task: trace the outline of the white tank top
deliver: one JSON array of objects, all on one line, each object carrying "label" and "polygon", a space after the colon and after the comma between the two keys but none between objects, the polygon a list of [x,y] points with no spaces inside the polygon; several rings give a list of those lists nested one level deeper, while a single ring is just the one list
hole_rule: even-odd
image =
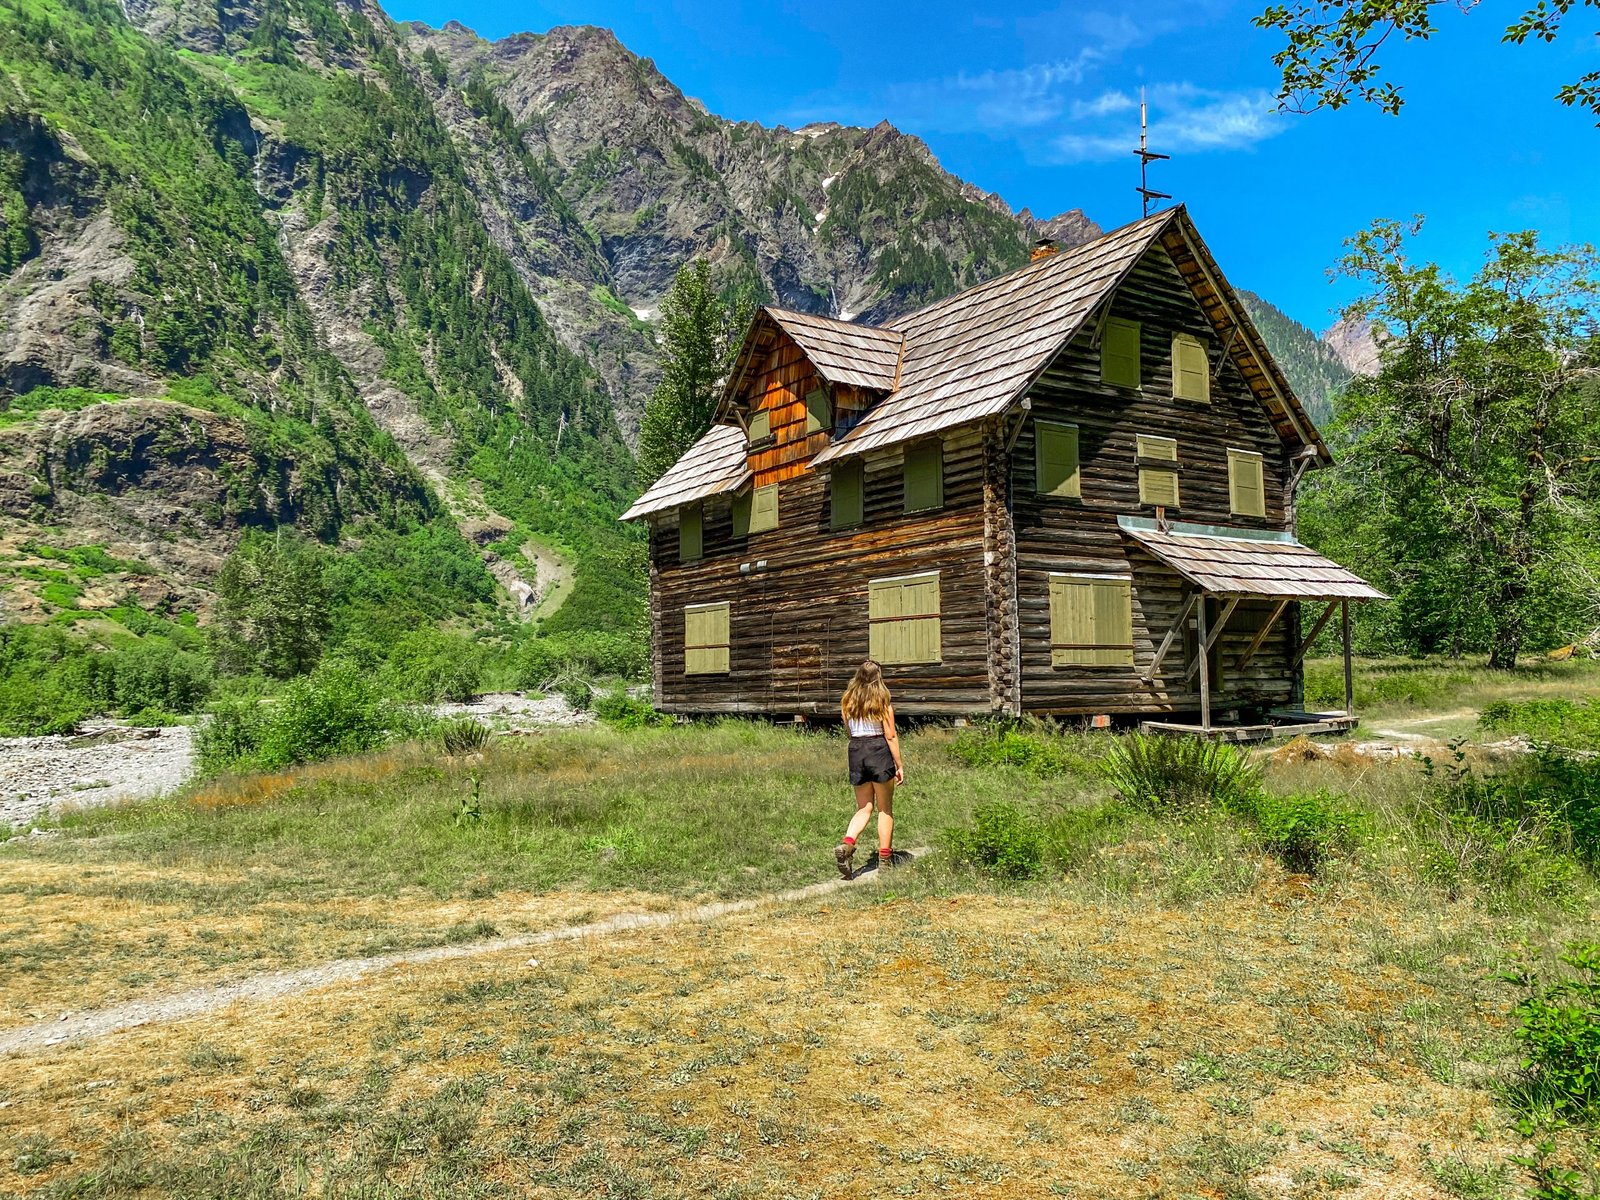
[{"label": "white tank top", "polygon": [[883,736],[884,731],[882,722],[875,720],[850,718],[847,723],[851,737]]}]

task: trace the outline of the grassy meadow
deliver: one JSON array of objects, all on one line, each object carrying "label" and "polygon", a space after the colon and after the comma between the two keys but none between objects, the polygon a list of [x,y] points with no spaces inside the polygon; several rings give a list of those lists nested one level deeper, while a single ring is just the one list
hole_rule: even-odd
[{"label": "grassy meadow", "polygon": [[[897,843],[937,851],[867,886],[754,914],[428,964],[10,1059],[0,1080],[0,1193],[46,1197],[407,1196],[821,1197],[850,1194],[1129,1197],[1583,1197],[1600,1185],[1592,1117],[1557,1108],[1522,1065],[1516,1006],[1529,989],[1501,977],[1521,962],[1563,979],[1562,948],[1594,937],[1600,894],[1593,875],[1597,771],[1582,759],[1419,742],[1434,762],[1359,754],[1347,743],[1269,748],[1247,762],[1249,804],[1129,798],[1106,769],[1126,739],[1058,731],[923,728],[908,734]],[[57,836],[0,842],[0,1027],[333,958],[531,931],[607,915],[771,892],[831,875],[831,848],[850,809],[838,735],[732,721],[670,728],[593,728],[496,739],[480,755],[449,757],[422,743],[272,774],[218,777],[170,800],[67,814]],[[1388,723],[1456,713],[1484,746],[1561,724],[1600,693],[1600,670],[1561,663],[1510,680],[1393,665],[1361,680]],[[1307,836],[1317,855],[1286,869]]]}]

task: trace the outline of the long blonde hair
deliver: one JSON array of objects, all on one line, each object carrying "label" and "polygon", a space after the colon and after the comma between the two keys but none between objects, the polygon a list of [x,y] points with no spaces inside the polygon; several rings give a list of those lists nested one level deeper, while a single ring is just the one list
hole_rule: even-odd
[{"label": "long blonde hair", "polygon": [[852,720],[866,720],[882,722],[887,718],[891,702],[890,691],[883,681],[881,665],[869,658],[863,661],[843,694],[842,707],[845,718]]}]

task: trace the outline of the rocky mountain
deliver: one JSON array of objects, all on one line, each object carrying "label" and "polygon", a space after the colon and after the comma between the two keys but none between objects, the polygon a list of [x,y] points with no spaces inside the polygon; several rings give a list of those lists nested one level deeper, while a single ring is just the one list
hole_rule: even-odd
[{"label": "rocky mountain", "polygon": [[[576,567],[575,601],[546,619],[547,628],[634,629],[641,609],[637,537],[613,521],[632,484],[629,442],[657,372],[653,318],[678,266],[697,255],[714,262],[722,287],[808,311],[880,321],[1020,264],[1038,235],[1076,244],[1100,232],[1081,211],[1041,220],[944,172],[924,143],[889,126],[770,128],[713,116],[604,29],[562,28],[487,42],[460,25],[396,24],[368,0],[0,0],[0,514],[15,528],[59,527],[200,583],[245,529],[293,525],[332,545],[450,515],[510,594],[537,601]],[[1268,332],[1312,396],[1337,382],[1309,333],[1261,303]]]},{"label": "rocky mountain", "polygon": [[1321,340],[1352,375],[1371,375],[1377,372],[1379,365],[1379,352],[1375,325],[1363,318],[1343,317],[1321,335]]}]

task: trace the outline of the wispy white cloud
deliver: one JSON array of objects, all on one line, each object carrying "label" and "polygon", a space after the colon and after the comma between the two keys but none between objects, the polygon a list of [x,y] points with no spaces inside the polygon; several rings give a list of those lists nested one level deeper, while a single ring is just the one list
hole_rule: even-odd
[{"label": "wispy white cloud", "polygon": [[[1245,149],[1285,131],[1287,124],[1275,110],[1273,97],[1265,90],[1215,91],[1184,84],[1166,84],[1149,89],[1150,126],[1149,135],[1151,149],[1170,154]],[[1051,140],[1057,159],[1068,163],[1122,157],[1136,147],[1138,136],[1138,100],[1128,92],[1109,92],[1072,108],[1073,124],[1081,127],[1068,129]]]}]

